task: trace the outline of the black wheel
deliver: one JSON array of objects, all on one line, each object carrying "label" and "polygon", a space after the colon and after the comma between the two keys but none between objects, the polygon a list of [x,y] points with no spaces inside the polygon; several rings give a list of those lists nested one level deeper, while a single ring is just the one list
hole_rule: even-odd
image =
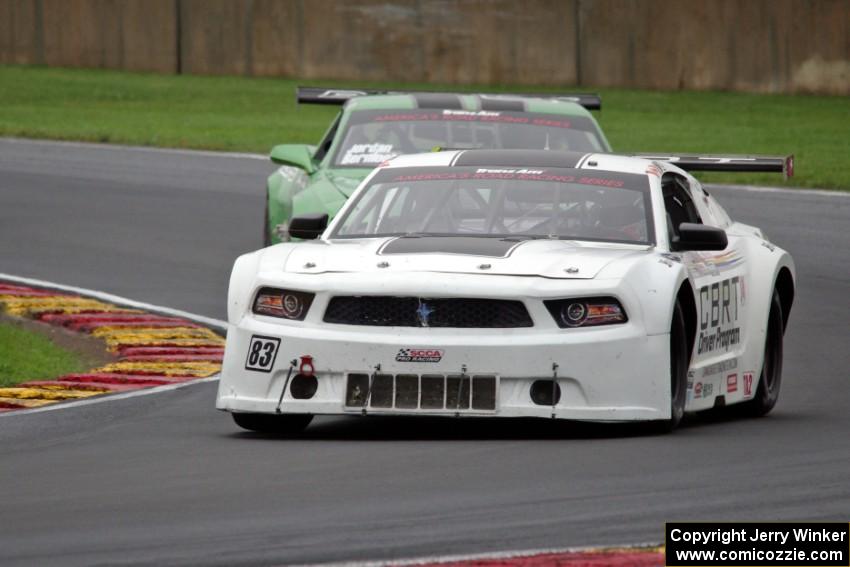
[{"label": "black wheel", "polygon": [[267,195],[265,206],[263,221],[263,246],[266,247],[271,246],[271,232],[269,218],[269,214],[268,197]]},{"label": "black wheel", "polygon": [[314,416],[307,414],[285,414],[281,415],[269,414],[237,413],[232,414],[234,420],[237,425],[247,430],[280,436],[295,435],[302,432],[309,425]]},{"label": "black wheel", "polygon": [[676,428],[684,417],[687,391],[687,374],[690,360],[684,316],[678,300],[675,305],[671,324],[670,343],[670,369],[671,391],[671,418],[654,423],[658,432],[669,432]]},{"label": "black wheel", "polygon": [[774,290],[769,314],[765,347],[764,361],[758,387],[754,398],[743,404],[745,413],[754,417],[764,416],[772,410],[778,399],[781,383],[783,352],[784,316],[778,292]]}]

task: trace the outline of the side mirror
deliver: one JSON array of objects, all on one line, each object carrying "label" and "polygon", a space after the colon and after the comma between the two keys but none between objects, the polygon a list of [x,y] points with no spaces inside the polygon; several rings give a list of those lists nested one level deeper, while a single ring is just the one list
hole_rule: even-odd
[{"label": "side mirror", "polygon": [[724,250],[728,244],[727,236],[724,230],[720,228],[693,223],[681,223],[679,226],[679,236],[671,244],[671,248],[676,251],[715,251]]},{"label": "side mirror", "polygon": [[284,144],[275,146],[270,153],[270,159],[274,162],[283,165],[295,166],[304,170],[309,174],[315,173],[317,167],[313,160],[310,146],[294,144]]},{"label": "side mirror", "polygon": [[290,237],[305,240],[310,240],[318,238],[324,231],[328,224],[329,217],[327,213],[312,213],[310,214],[298,215],[291,218],[288,229]]}]

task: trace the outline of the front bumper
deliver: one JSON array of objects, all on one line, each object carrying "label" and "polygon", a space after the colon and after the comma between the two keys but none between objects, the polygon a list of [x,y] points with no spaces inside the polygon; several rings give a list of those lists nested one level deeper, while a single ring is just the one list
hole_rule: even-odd
[{"label": "front bumper", "polygon": [[[307,326],[284,325],[249,316],[228,328],[227,344],[217,399],[217,409],[235,412],[274,413],[292,361],[309,354],[312,358],[319,387],[310,399],[294,399],[289,387],[283,399],[280,412],[334,415],[384,414],[411,415],[466,415],[504,417],[551,417],[576,420],[605,421],[656,420],[670,418],[669,335],[647,335],[643,327],[632,323],[607,327],[551,330],[487,329],[386,328],[339,325]],[[470,407],[458,411],[455,403],[422,408],[422,402],[395,404],[391,393],[389,407],[351,406],[351,390],[347,388],[349,374],[375,375],[393,375],[495,378],[495,407],[485,409]],[[275,362],[269,373],[246,370],[249,343],[254,335],[281,339]],[[552,380],[555,364],[561,397],[555,406],[533,403],[530,390],[536,380]],[[404,362],[397,359],[401,350],[420,349],[441,351],[438,362]]]}]

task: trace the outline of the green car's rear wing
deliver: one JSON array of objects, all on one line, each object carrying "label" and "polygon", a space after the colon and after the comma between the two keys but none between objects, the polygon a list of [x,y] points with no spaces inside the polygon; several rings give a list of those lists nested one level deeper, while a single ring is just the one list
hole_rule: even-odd
[{"label": "green car's rear wing", "polygon": [[541,99],[576,103],[589,110],[601,110],[601,98],[598,94],[586,93],[458,93],[431,91],[375,89],[340,89],[320,87],[310,87],[298,86],[297,91],[297,103],[340,105],[354,97],[372,95],[402,94],[425,95],[447,95],[454,96],[471,95],[478,96],[483,99],[497,101],[510,101],[525,98]]},{"label": "green car's rear wing", "polygon": [[749,155],[683,154],[647,153],[635,153],[629,155],[651,160],[667,162],[687,171],[749,172],[773,172],[782,173],[786,179],[792,176],[794,168],[793,155],[779,156]]}]

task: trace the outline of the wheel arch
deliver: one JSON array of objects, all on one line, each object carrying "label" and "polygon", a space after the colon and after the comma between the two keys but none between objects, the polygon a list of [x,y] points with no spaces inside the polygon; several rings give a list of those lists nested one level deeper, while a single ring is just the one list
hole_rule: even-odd
[{"label": "wheel arch", "polygon": [[694,290],[689,280],[685,279],[681,284],[677,293],[676,298],[681,308],[685,322],[689,357],[692,358],[697,333],[698,319]]},{"label": "wheel arch", "polygon": [[782,307],[783,321],[783,333],[787,326],[788,319],[794,301],[795,291],[795,283],[791,271],[787,266],[783,266],[778,272],[774,286],[779,296],[780,303]]},{"label": "wheel arch", "polygon": [[229,278],[227,306],[228,320],[230,324],[235,324],[247,310],[251,300],[250,294],[261,257],[260,250],[240,255],[235,261]]}]

